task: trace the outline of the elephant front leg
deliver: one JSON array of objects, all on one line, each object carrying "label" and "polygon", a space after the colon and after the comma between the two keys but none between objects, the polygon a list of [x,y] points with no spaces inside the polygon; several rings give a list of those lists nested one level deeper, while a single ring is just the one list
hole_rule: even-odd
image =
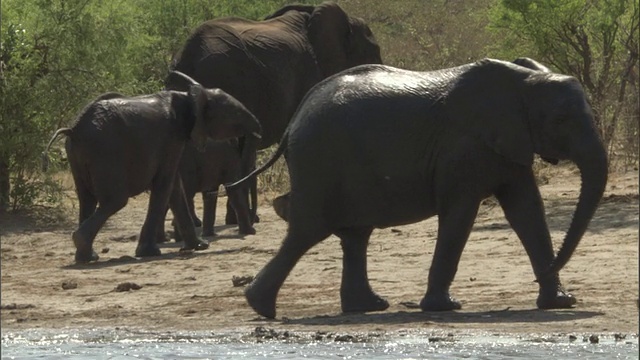
[{"label": "elephant front leg", "polygon": [[202,236],[216,236],[214,228],[215,223],[217,200],[217,191],[203,191],[202,194],[203,207],[202,230]]},{"label": "elephant front leg", "polygon": [[238,221],[239,233],[243,235],[251,235],[256,233],[256,231],[252,224],[251,213],[248,200],[248,195],[243,188],[234,189],[228,193],[229,202],[230,202],[236,214],[236,217]]},{"label": "elephant front leg", "polygon": [[453,196],[449,197],[445,204],[438,212],[438,233],[437,240],[429,275],[427,291],[420,304],[422,311],[445,311],[461,309],[461,303],[450,296],[449,290],[456,273],[462,252],[466,244],[477,213],[480,201],[468,195],[460,194],[464,199],[456,201]]},{"label": "elephant front leg", "polygon": [[156,238],[156,243],[158,244],[167,242],[169,240],[166,235],[165,228],[165,224],[166,216],[168,212],[169,208],[167,203],[167,206],[164,212],[163,219],[163,220],[158,222],[157,227],[158,227],[156,231],[155,230]]},{"label": "elephant front leg", "polygon": [[208,248],[209,244],[198,237],[195,231],[195,226],[188,209],[187,200],[184,193],[182,183],[180,176],[176,176],[175,183],[171,191],[170,204],[171,209],[175,217],[176,223],[176,232],[179,233],[180,239],[185,243],[181,250],[204,250]]},{"label": "elephant front leg", "polygon": [[539,295],[537,299],[537,307],[541,309],[562,308],[569,308],[576,304],[576,298],[562,288],[558,273],[542,278],[543,271],[547,269],[554,257],[553,247],[544,213],[544,205],[537,187],[533,173],[529,171],[516,182],[504,186],[495,194],[504,212],[505,216],[520,239],[529,257],[539,285]]},{"label": "elephant front leg", "polygon": [[[240,224],[241,221],[238,216],[234,201],[233,201],[229,195],[228,198],[226,207],[225,224],[228,225],[233,225]],[[253,187],[253,191],[257,191],[256,189],[257,185],[257,181],[254,177],[253,179],[248,180],[249,187]],[[255,218],[250,220],[251,224],[260,222],[260,219],[256,212]],[[257,207],[257,204],[252,204],[253,207]],[[251,209],[249,209],[249,214],[251,214]],[[249,195],[245,194],[245,198]]]},{"label": "elephant front leg", "polygon": [[190,194],[185,191],[185,197],[190,216],[191,216],[193,222],[195,227],[201,227],[203,222],[199,219],[195,210],[195,206],[193,198],[194,198],[195,194],[195,193]]},{"label": "elephant front leg", "polygon": [[228,196],[227,200],[226,209],[225,221],[225,225],[237,225],[238,221],[237,217],[230,200]]},{"label": "elephant front leg", "polygon": [[370,286],[367,273],[367,249],[369,241],[373,228],[358,228],[356,229],[342,229],[335,234],[341,239],[341,244],[343,252],[343,267],[341,288],[340,292],[341,298],[341,308],[344,313],[353,312],[359,312],[380,311],[385,310],[389,307],[389,303],[384,299],[375,293]]}]

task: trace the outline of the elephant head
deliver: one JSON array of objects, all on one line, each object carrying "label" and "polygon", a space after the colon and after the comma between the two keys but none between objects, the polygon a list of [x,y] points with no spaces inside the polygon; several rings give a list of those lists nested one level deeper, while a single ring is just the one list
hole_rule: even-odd
[{"label": "elephant head", "polygon": [[325,2],[318,6],[304,5],[291,5],[283,7],[273,14],[265,18],[265,20],[271,19],[284,14],[288,11],[297,11],[308,14],[307,29],[308,37],[319,67],[324,78],[351,67],[363,64],[382,64],[382,60],[379,47],[372,32],[366,23],[361,19],[348,16],[343,9],[333,2]]},{"label": "elephant head", "polygon": [[595,125],[592,112],[582,87],[576,78],[556,74],[539,72],[530,75],[526,80],[525,97],[528,104],[528,116],[531,128],[531,137],[534,151],[544,159],[566,159],[575,163],[581,172],[581,187],[578,203],[564,241],[553,263],[547,271],[548,275],[554,275],[568,262],[584,233],[600,202],[607,182],[608,168],[607,154]]},{"label": "elephant head", "polygon": [[197,149],[204,150],[208,137],[215,139],[226,139],[230,138],[248,136],[255,139],[261,139],[261,126],[256,117],[240,102],[232,96],[220,89],[207,89],[187,75],[177,71],[170,72],[182,77],[190,82],[188,94],[193,111],[194,121],[190,134],[190,138]]},{"label": "elephant head", "polygon": [[[586,230],[603,194],[607,182],[608,168],[607,154],[595,125],[592,112],[581,84],[573,77],[552,73],[545,67],[535,62],[522,62],[518,65],[495,60],[483,60],[473,65],[452,87],[446,101],[456,106],[449,106],[450,118],[461,119],[459,126],[474,133],[499,154],[515,163],[531,167],[534,153],[555,164],[559,160],[569,160],[575,163],[580,170],[582,183],[578,203],[571,223],[560,250],[548,269],[536,269],[536,277],[554,276],[569,260]],[[474,116],[469,116],[469,109],[474,109]]]}]

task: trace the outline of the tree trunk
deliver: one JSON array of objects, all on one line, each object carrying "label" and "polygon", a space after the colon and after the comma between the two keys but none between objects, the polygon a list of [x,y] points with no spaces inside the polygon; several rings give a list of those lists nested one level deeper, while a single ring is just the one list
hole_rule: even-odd
[{"label": "tree trunk", "polygon": [[0,159],[0,214],[8,210],[9,204],[10,183],[9,180],[9,170],[8,163],[4,159]]}]

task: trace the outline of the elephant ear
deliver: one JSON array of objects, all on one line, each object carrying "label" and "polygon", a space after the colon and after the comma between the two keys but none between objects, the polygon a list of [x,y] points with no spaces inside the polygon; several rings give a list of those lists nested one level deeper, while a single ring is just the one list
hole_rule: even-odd
[{"label": "elephant ear", "polygon": [[336,4],[328,2],[317,6],[311,15],[308,24],[308,37],[316,56],[316,60],[323,76],[327,77],[347,68],[347,64],[348,60],[347,55],[348,44],[351,31],[348,15]]},{"label": "elephant ear", "polygon": [[446,99],[447,113],[450,119],[460,131],[469,133],[478,137],[497,153],[513,162],[527,166],[531,166],[533,162],[533,145],[523,97],[524,78],[528,75],[518,70],[516,65],[496,60],[483,60],[465,69],[454,84]]},{"label": "elephant ear", "polygon": [[192,106],[193,121],[194,121],[192,129],[190,134],[190,138],[194,145],[198,149],[204,149],[208,135],[207,132],[207,127],[205,123],[205,116],[208,101],[205,89],[199,84],[194,84],[189,87],[189,96]]},{"label": "elephant ear", "polygon": [[551,72],[550,69],[538,62],[530,58],[524,57],[519,57],[512,61],[514,64],[534,70],[549,73]]},{"label": "elephant ear", "polygon": [[[551,71],[549,68],[534,60],[530,58],[524,57],[519,57],[512,61],[513,63],[533,70],[542,72],[546,73],[550,73]],[[559,164],[559,159],[549,157],[541,156],[541,159],[546,162],[555,165]]]}]

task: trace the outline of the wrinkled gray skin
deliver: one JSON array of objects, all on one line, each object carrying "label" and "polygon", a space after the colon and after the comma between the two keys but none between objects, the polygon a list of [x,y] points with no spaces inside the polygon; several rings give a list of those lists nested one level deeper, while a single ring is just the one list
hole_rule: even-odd
[{"label": "wrinkled gray skin", "polygon": [[[221,185],[234,181],[250,172],[255,162],[254,158],[256,153],[255,146],[246,146],[240,147],[236,138],[225,142],[210,141],[206,145],[205,152],[200,152],[188,143],[185,148],[179,168],[179,173],[183,181],[183,186],[191,216],[197,226],[202,225],[202,236],[215,236],[214,228],[216,210],[215,206],[215,197],[212,202],[210,198],[216,196],[211,192],[217,192]],[[243,235],[254,234],[253,220],[255,216],[251,211],[247,195],[244,188],[240,187],[229,191],[227,195],[238,219],[239,233]],[[202,221],[200,222],[195,211],[193,199],[197,192],[202,192],[204,209]],[[255,198],[254,192],[251,199]]]},{"label": "wrinkled gray skin", "polygon": [[[238,99],[260,120],[263,130],[263,136],[258,146],[259,149],[269,147],[278,141],[302,98],[311,87],[323,79],[345,69],[362,64],[382,64],[379,46],[367,24],[361,19],[349,16],[335,3],[325,2],[318,6],[306,5],[288,5],[278,10],[261,21],[256,21],[234,17],[216,19],[205,22],[194,30],[179,53],[175,56],[173,68],[190,76],[207,87],[220,88]],[[175,77],[167,80],[166,85],[167,89],[184,90],[185,83]],[[238,223],[228,205],[225,221],[228,225]],[[255,190],[256,185],[254,179],[249,186]]]},{"label": "wrinkled gray skin", "polygon": [[[537,305],[540,309],[573,307],[577,300],[562,288],[558,273],[568,261],[583,235],[599,203],[607,181],[607,158],[582,87],[575,78],[490,59],[457,67],[429,72],[415,72],[379,65],[366,65],[347,70],[320,83],[310,91],[294,116],[275,156],[245,179],[252,177],[269,167],[285,151],[291,179],[291,192],[275,201],[276,212],[289,221],[287,234],[278,252],[259,273],[245,292],[248,302],[259,315],[275,318],[278,291],[297,261],[312,247],[333,233],[340,238],[343,251],[343,271],[341,289],[341,303],[343,312],[365,312],[387,309],[388,303],[371,289],[367,275],[367,246],[373,229],[412,223],[437,215],[439,227],[426,293],[420,304],[422,311],[459,310],[462,304],[450,296],[449,290],[481,201],[492,195],[497,198],[510,224],[520,239],[530,259],[539,287]],[[578,204],[561,248],[555,257],[542,201],[532,170],[534,153],[554,161],[567,159],[576,163],[581,172],[582,182]]]},{"label": "wrinkled gray skin", "polygon": [[220,89],[206,89],[198,84],[190,85],[188,92],[164,91],[149,95],[126,97],[114,93],[106,94],[93,101],[83,109],[73,127],[60,129],[55,133],[47,147],[61,134],[67,135],[66,149],[79,201],[79,228],[71,235],[76,248],[75,261],[82,264],[99,259],[92,246],[95,236],[108,218],[126,205],[129,197],[134,196],[146,190],[151,190],[147,215],[141,231],[135,254],[142,257],[159,255],[160,251],[156,243],[157,239],[165,234],[158,234],[159,224],[163,222],[167,206],[171,207],[178,221],[178,228],[185,243],[183,248],[199,250],[208,248],[208,244],[197,237],[185,200],[180,177],[175,177],[185,144],[190,139],[197,148],[203,148],[207,139],[226,139],[260,133],[260,126],[256,118],[234,98]]}]

